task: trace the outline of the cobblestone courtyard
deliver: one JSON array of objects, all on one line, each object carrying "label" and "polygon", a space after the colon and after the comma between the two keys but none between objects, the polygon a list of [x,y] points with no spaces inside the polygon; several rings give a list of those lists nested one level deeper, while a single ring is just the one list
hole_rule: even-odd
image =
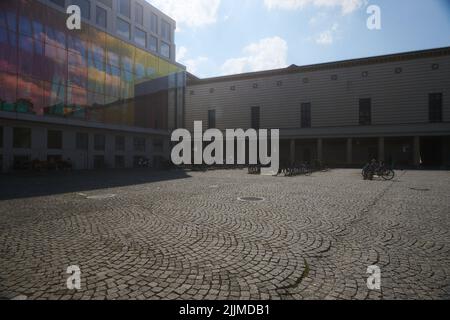
[{"label": "cobblestone courtyard", "polygon": [[[49,176],[0,176],[0,297],[8,299],[23,295],[31,299],[421,299],[450,299],[450,172],[401,171],[393,182],[363,181],[358,170],[337,170],[294,178],[251,176],[243,170],[232,171],[151,173],[143,171],[69,173]],[[71,265],[81,266],[81,291],[69,291],[66,286],[66,268]],[[371,265],[380,266],[382,274],[381,291],[368,291],[366,268]],[[253,202],[239,201],[238,197],[263,197],[265,201]]]}]

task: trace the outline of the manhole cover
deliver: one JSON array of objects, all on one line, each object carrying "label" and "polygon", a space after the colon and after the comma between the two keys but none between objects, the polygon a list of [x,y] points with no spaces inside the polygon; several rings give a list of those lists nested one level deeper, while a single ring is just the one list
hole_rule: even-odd
[{"label": "manhole cover", "polygon": [[239,201],[250,202],[258,202],[263,201],[266,199],[259,197],[242,197],[238,198]]},{"label": "manhole cover", "polygon": [[116,195],[114,194],[108,194],[104,195],[99,195],[87,196],[86,198],[90,200],[101,200],[108,199],[116,197]]},{"label": "manhole cover", "polygon": [[424,188],[409,188],[412,190],[421,192],[425,192],[430,191],[430,189]]}]

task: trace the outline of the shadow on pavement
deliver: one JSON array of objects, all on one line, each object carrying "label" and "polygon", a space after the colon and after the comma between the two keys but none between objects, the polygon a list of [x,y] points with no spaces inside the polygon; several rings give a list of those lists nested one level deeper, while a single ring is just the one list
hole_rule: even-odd
[{"label": "shadow on pavement", "polygon": [[127,170],[78,171],[66,172],[36,173],[17,173],[0,175],[0,200],[7,200],[34,197],[77,192],[82,192],[119,187],[151,183],[170,180],[186,179],[191,177],[183,170],[157,171],[146,169],[130,169]]}]

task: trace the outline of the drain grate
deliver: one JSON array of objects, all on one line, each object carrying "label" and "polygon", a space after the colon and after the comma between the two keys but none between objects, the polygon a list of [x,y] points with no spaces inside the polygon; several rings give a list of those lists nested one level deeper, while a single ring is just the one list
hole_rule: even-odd
[{"label": "drain grate", "polygon": [[260,202],[265,200],[264,198],[260,197],[242,197],[238,198],[239,201],[250,202]]}]

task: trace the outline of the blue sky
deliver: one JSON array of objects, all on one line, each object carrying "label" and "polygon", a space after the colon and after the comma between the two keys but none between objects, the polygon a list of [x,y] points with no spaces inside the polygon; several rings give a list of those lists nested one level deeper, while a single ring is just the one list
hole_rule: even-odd
[{"label": "blue sky", "polygon": [[[188,67],[189,71],[200,77],[207,77],[285,67],[291,64],[303,65],[440,47],[450,46],[450,0],[147,0],[178,21],[178,28],[175,35],[177,47],[177,60]],[[377,5],[381,10],[381,30],[369,30],[365,24],[370,15],[366,12],[369,5]]]}]

